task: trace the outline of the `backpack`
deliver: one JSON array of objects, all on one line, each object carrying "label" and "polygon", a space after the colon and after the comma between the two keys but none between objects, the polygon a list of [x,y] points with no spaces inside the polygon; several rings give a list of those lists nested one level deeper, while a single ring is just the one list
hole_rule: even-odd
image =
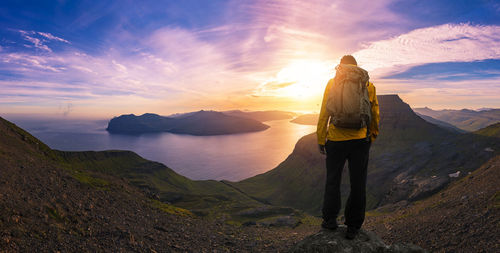
[{"label": "backpack", "polygon": [[367,71],[354,65],[346,64],[339,64],[336,68],[336,74],[333,85],[330,88],[326,106],[331,116],[330,122],[336,127],[355,129],[360,129],[368,126],[371,120],[371,104],[369,98],[367,86],[369,78]]}]

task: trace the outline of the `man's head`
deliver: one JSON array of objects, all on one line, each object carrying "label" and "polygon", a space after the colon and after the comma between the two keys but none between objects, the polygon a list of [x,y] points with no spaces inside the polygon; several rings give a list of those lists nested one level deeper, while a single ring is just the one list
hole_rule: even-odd
[{"label": "man's head", "polygon": [[345,55],[341,58],[340,63],[341,64],[348,64],[357,65],[357,63],[355,59],[352,55]]}]

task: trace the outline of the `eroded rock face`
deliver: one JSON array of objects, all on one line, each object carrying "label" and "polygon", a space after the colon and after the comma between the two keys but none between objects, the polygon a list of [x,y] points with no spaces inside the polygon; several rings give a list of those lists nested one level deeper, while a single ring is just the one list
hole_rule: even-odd
[{"label": "eroded rock face", "polygon": [[382,240],[373,233],[373,232],[361,230],[357,237],[353,240],[347,240],[344,236],[346,231],[346,227],[341,225],[336,231],[322,230],[315,234],[307,237],[303,240],[297,243],[290,251],[296,253],[320,253],[324,252],[357,253],[369,253],[373,252],[382,253],[415,253],[426,252],[425,250],[417,246],[410,244],[403,244],[385,245]]}]

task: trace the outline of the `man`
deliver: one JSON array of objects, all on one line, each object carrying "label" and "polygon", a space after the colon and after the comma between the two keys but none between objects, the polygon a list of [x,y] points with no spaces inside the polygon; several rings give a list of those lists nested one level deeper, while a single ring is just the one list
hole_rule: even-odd
[{"label": "man", "polygon": [[[379,107],[374,84],[368,81],[368,72],[358,67],[355,58],[349,54],[341,58],[336,74],[336,78],[330,79],[326,87],[323,99],[317,127],[317,136],[320,152],[326,155],[327,174],[322,213],[323,217],[322,228],[334,230],[338,227],[336,220],[341,207],[341,198],[340,187],[342,171],[346,160],[348,161],[350,180],[350,192],[345,209],[345,222],[347,226],[346,239],[354,239],[358,233],[364,221],[366,204],[366,190],[367,168],[371,142],[375,140],[379,132]],[[361,99],[365,98],[367,115],[361,114],[356,120],[356,124],[343,124],[353,119],[339,117],[352,114],[340,113],[348,106],[349,100],[358,99],[351,104],[359,105],[360,97]],[[354,85],[359,85],[360,89],[352,89],[351,93],[345,91]],[[363,106],[354,109],[358,111],[363,111]],[[359,94],[355,93],[360,90]]]}]

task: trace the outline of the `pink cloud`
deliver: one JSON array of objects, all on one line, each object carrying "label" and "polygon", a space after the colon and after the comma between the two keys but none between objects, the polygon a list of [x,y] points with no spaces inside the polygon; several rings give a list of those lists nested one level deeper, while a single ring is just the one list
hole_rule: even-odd
[{"label": "pink cloud", "polygon": [[467,24],[447,24],[443,25],[418,29],[388,39],[376,41],[369,44],[366,48],[356,52],[354,55],[368,70],[375,70],[379,76],[391,72],[398,70],[402,71],[411,66],[428,63],[461,61],[462,62],[490,59],[496,59],[500,58],[500,26],[483,26]]}]

